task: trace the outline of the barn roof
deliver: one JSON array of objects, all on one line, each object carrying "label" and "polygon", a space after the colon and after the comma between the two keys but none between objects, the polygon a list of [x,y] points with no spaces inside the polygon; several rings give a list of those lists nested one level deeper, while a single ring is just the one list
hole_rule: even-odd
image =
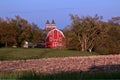
[{"label": "barn roof", "polygon": [[49,20],[47,20],[46,24],[50,24]]},{"label": "barn roof", "polygon": [[52,20],[52,24],[55,24],[55,22],[56,21]]},{"label": "barn roof", "polygon": [[55,30],[56,30],[61,33],[64,38],[65,38],[65,37],[62,31],[61,31],[57,29],[52,29],[54,30],[49,31],[46,38],[47,38],[49,34]]}]

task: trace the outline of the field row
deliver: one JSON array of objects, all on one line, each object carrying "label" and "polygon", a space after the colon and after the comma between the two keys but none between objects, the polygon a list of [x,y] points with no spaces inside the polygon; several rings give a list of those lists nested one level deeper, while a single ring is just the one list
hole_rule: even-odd
[{"label": "field row", "polygon": [[89,73],[94,72],[102,72],[100,71],[109,72],[120,72],[120,55],[104,55],[102,56],[91,56],[77,57],[73,57],[57,58],[45,58],[41,59],[25,60],[9,61],[0,61],[0,71],[33,71],[43,73],[52,73],[69,72],[91,72]]}]

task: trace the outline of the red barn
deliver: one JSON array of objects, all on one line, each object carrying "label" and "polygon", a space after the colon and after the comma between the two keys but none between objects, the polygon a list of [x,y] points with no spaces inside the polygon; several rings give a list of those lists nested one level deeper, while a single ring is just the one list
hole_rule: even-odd
[{"label": "red barn", "polygon": [[65,48],[65,37],[62,31],[58,30],[56,27],[54,20],[53,19],[51,27],[49,21],[47,21],[46,26],[46,28],[45,28],[48,33],[47,34],[45,42],[45,46],[48,48]]}]

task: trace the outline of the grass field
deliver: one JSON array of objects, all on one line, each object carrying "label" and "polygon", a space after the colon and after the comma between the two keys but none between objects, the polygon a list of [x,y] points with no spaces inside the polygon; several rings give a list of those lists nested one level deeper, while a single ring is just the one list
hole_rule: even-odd
[{"label": "grass field", "polygon": [[84,53],[79,51],[69,50],[63,50],[51,49],[47,49],[43,48],[45,49],[37,48],[33,48],[35,49],[31,48],[27,49],[23,48],[0,48],[0,60],[19,60],[34,59],[46,58],[57,57],[63,57],[78,56],[85,56],[96,55],[98,54],[93,52],[93,53],[86,52]]},{"label": "grass field", "polygon": [[[120,72],[116,73],[118,72],[110,73],[94,73],[90,74],[85,72],[73,72],[69,73],[69,72],[64,73],[52,74],[43,74],[37,73],[30,71],[32,72],[21,72],[20,70],[20,72],[0,71],[0,80],[22,80],[20,79],[25,80],[37,80],[35,79],[40,80],[87,80],[85,79],[89,80],[93,80],[98,79],[102,80],[109,79],[107,80],[112,79],[120,79]],[[23,48],[0,48],[0,58],[1,62],[3,60],[18,60],[35,59],[45,58],[58,57],[62,57],[79,56],[85,56],[98,55],[98,54],[93,52],[93,53],[86,52],[84,53],[79,51],[69,50],[61,50],[53,49],[49,49],[33,48],[35,49],[31,48],[27,49]]]},{"label": "grass field", "polygon": [[51,74],[41,74],[33,72],[0,72],[0,79],[3,80],[10,80],[8,79],[13,80],[18,80],[16,79],[22,80],[20,79],[25,80],[97,80],[95,79],[99,80],[97,79],[103,80],[107,79],[107,80],[111,79],[109,80],[113,79],[114,80],[116,79],[120,79],[120,73],[93,73],[89,74],[89,73],[80,72],[66,73]]}]

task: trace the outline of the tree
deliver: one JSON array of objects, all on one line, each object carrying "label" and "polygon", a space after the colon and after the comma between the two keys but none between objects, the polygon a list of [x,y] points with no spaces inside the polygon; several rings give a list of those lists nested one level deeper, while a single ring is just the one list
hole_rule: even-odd
[{"label": "tree", "polygon": [[97,44],[95,50],[97,52],[101,54],[102,54],[113,53],[111,54],[119,53],[120,51],[120,44],[119,46],[120,42],[120,25],[117,23],[115,23],[119,21],[115,21],[114,23],[114,20],[111,20],[114,18],[110,18],[112,19],[107,22],[103,22],[101,23],[102,29],[101,35],[99,36],[97,40]]},{"label": "tree", "polygon": [[3,45],[4,43],[6,48],[8,45],[11,46],[12,46],[16,44],[16,32],[11,23],[9,19],[6,20],[8,21],[4,21],[4,20],[0,22],[0,41]]},{"label": "tree", "polygon": [[63,32],[66,38],[65,42],[66,40],[66,48],[72,50],[78,50],[79,49],[78,46],[79,46],[78,42],[80,42],[75,38],[77,38],[73,32],[71,30],[72,27],[69,25],[63,29]]},{"label": "tree", "polygon": [[42,36],[41,38],[42,30],[40,30],[38,26],[36,24],[32,23],[32,30],[31,35],[32,33],[31,40],[32,44],[33,43],[32,47],[34,48],[36,43],[38,43],[42,41]]},{"label": "tree", "polygon": [[43,30],[39,29],[37,25],[33,23],[34,24],[31,24],[26,20],[20,17],[21,16],[16,16],[15,18],[11,18],[7,17],[6,20],[5,20],[1,18],[0,19],[0,44],[5,44],[7,48],[8,44],[9,46],[13,46],[14,45],[19,47],[23,45],[21,44],[25,41],[34,43],[33,44],[33,48],[35,44],[42,41],[42,36],[41,38],[42,31]]},{"label": "tree", "polygon": [[78,43],[80,46],[81,51],[85,52],[85,51],[89,50],[91,52],[95,45],[96,41],[100,34],[101,30],[100,22],[101,22],[102,17],[97,15],[93,16],[95,17],[88,16],[86,17],[82,16],[84,17],[80,17],[77,15],[70,15],[71,17],[72,22],[71,27],[72,25],[72,30],[71,30],[73,34],[74,32],[74,36],[76,36],[76,38],[79,42]]},{"label": "tree", "polygon": [[120,17],[118,16],[119,17],[114,17],[112,18],[108,21],[109,29],[107,33],[109,38],[109,41],[111,41],[110,45],[111,43],[111,46],[109,46],[109,52],[112,53],[119,53],[120,51],[120,44],[119,46],[120,42]]},{"label": "tree", "polygon": [[113,17],[109,20],[107,21],[112,24],[120,25],[120,16],[116,16],[118,17]]},{"label": "tree", "polygon": [[17,33],[17,39],[16,37],[18,46],[22,46],[22,42],[25,41],[30,41],[32,33],[31,35],[31,33],[32,29],[31,31],[31,24],[29,24],[27,20],[24,19],[19,16],[16,16],[15,19],[12,20],[14,24],[14,27]]}]

